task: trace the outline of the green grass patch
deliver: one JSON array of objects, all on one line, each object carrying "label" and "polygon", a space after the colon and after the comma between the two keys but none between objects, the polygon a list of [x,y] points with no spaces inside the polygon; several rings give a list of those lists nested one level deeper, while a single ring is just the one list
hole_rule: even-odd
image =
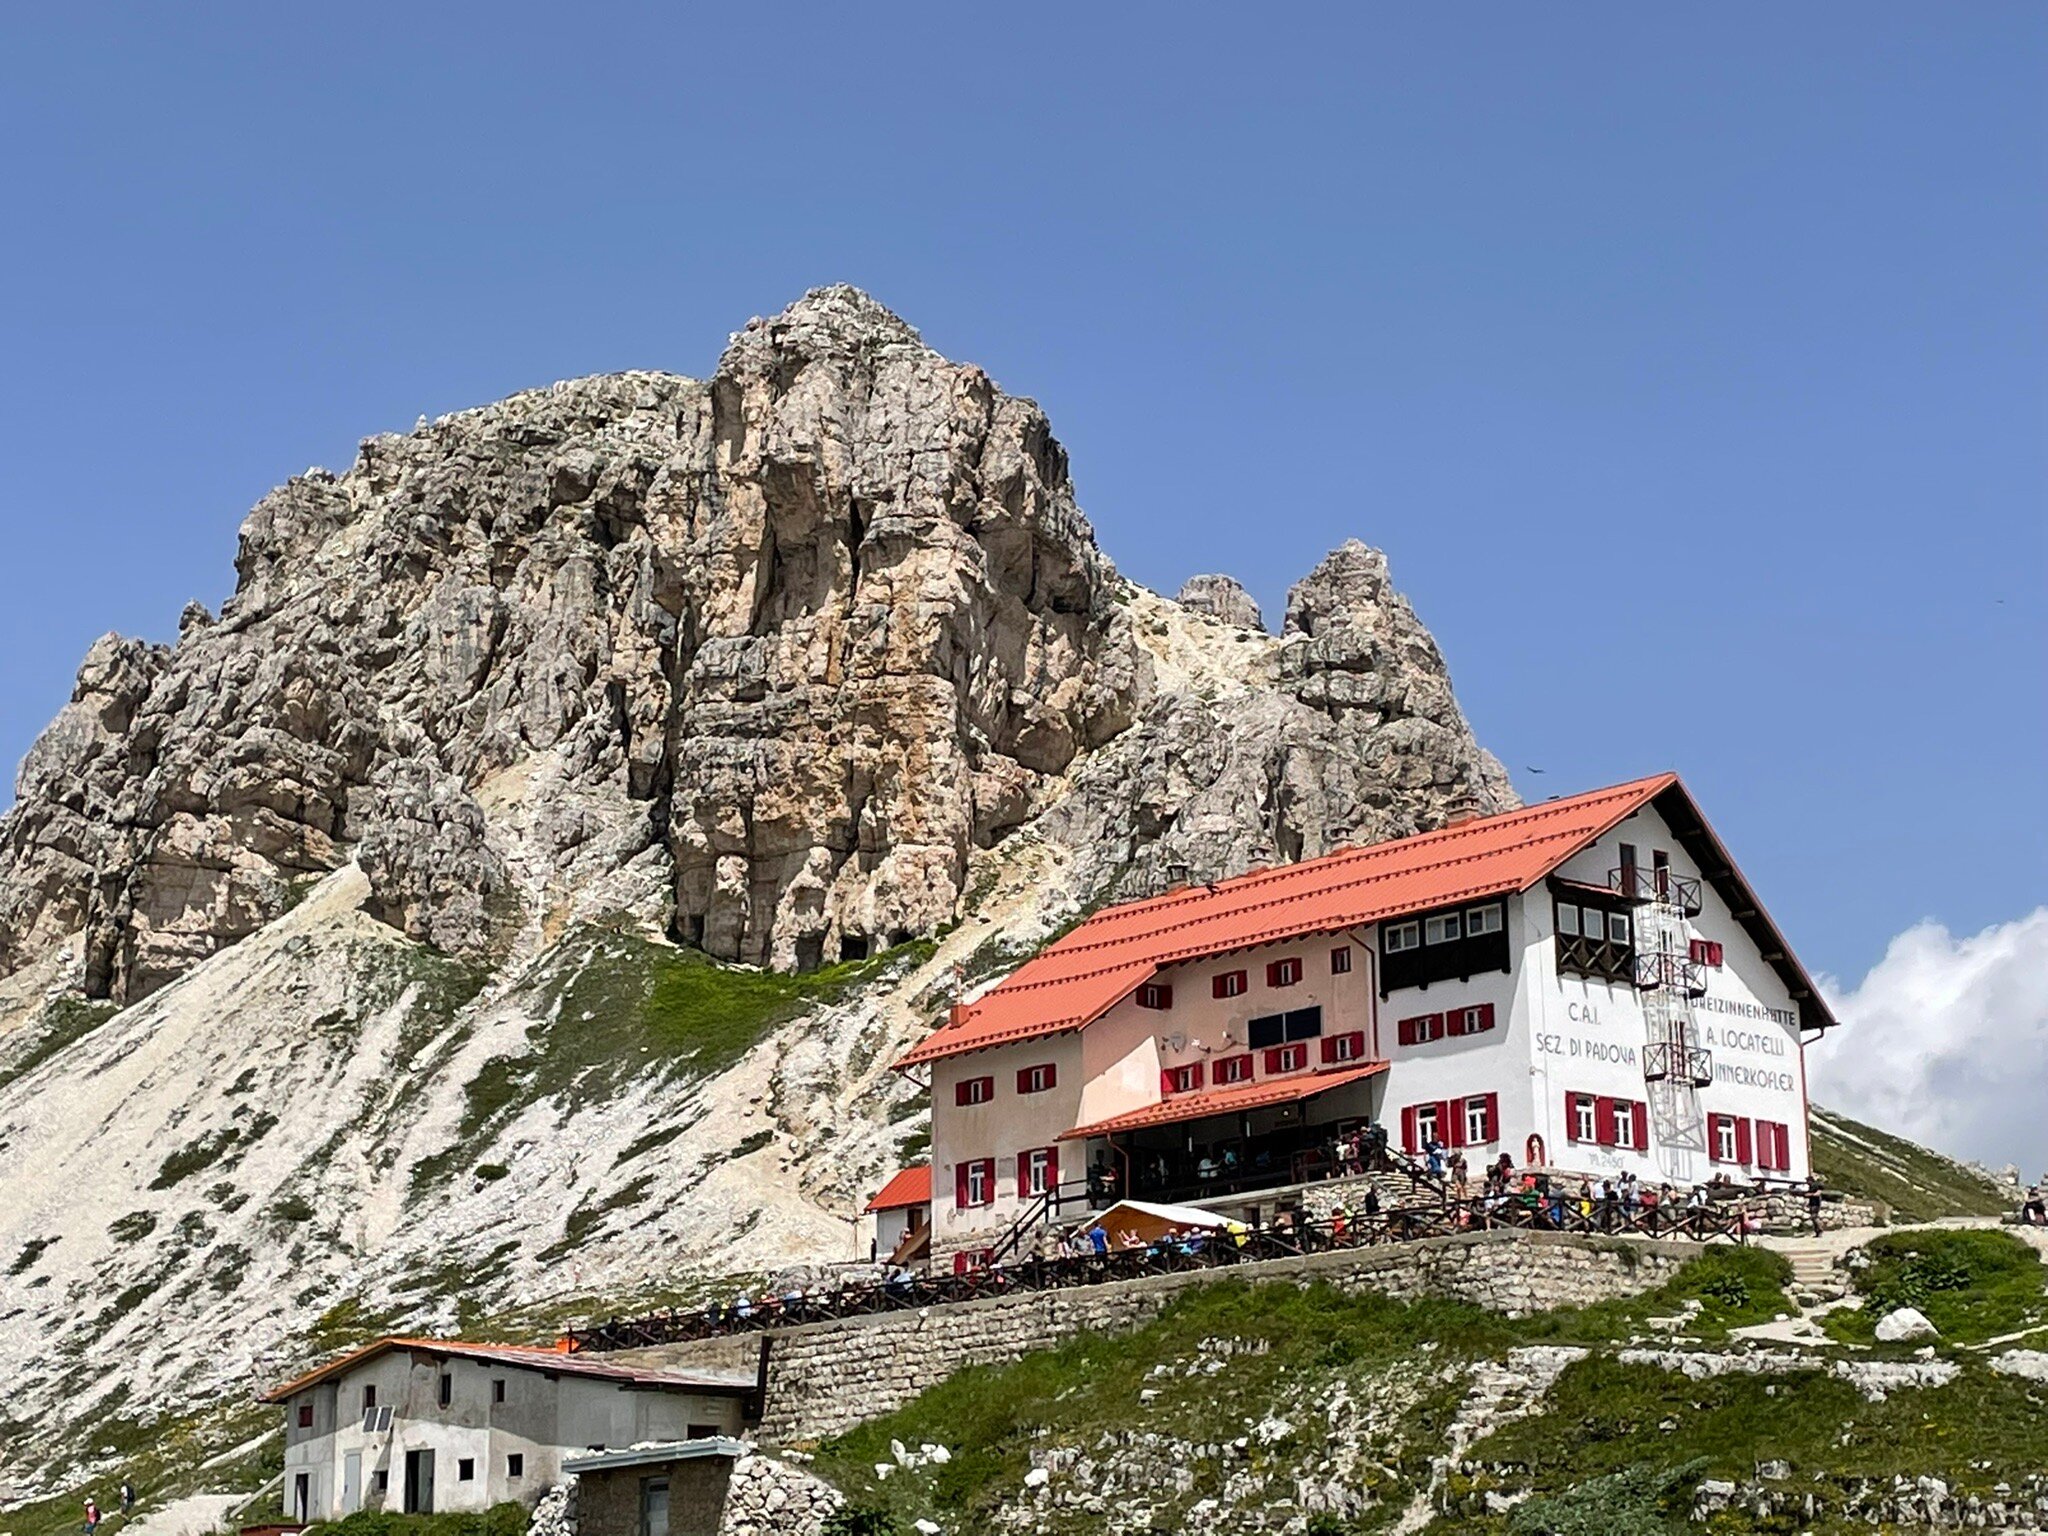
[{"label": "green grass patch", "polygon": [[37,1014],[26,1032],[26,1044],[0,1070],[0,1090],[32,1073],[68,1047],[89,1035],[120,1011],[119,1004],[66,993],[48,1002]]},{"label": "green grass patch", "polygon": [[24,1245],[6,1271],[9,1277],[22,1275],[30,1270],[47,1250],[61,1239],[55,1236],[32,1239]]},{"label": "green grass patch", "polygon": [[330,1536],[525,1536],[529,1513],[517,1502],[506,1502],[481,1512],[408,1515],[382,1510],[360,1510],[322,1528]]},{"label": "green grass patch", "polygon": [[1925,1222],[1949,1216],[1999,1216],[2011,1209],[2010,1196],[1989,1177],[1911,1142],[1815,1105],[1812,1116],[1812,1158],[1815,1172],[1827,1186],[1849,1196],[1882,1202],[1899,1222]]},{"label": "green grass patch", "polygon": [[1831,1336],[1856,1344],[1874,1341],[1876,1323],[1889,1312],[1909,1306],[1923,1312],[1948,1343],[1974,1343],[2048,1324],[2048,1275],[2037,1252],[2015,1236],[2001,1231],[1923,1229],[1880,1236],[1863,1249],[1871,1263],[1854,1273],[1853,1287],[1866,1301],[1861,1310],[1837,1309],[1823,1320]]},{"label": "green grass patch", "polygon": [[1670,1468],[1697,1458],[1702,1475],[1743,1481],[1766,1459],[1789,1462],[1793,1479],[1884,1479],[1904,1471],[1943,1478],[1964,1491],[1984,1491],[2037,1469],[2048,1390],[1972,1363],[1947,1387],[1895,1391],[1882,1402],[1868,1402],[1853,1385],[1818,1371],[1753,1376],[1732,1374],[1698,1381],[1651,1366],[1624,1364],[1610,1354],[1596,1354],[1565,1370],[1541,1414],[1506,1425],[1485,1442],[1481,1460],[1507,1483],[1553,1494],[1639,1467]]},{"label": "green grass patch", "polygon": [[1675,1315],[1688,1302],[1699,1302],[1700,1312],[1684,1329],[1685,1335],[1707,1341],[1724,1340],[1732,1328],[1751,1326],[1797,1310],[1784,1289],[1792,1280],[1791,1264],[1782,1254],[1761,1248],[1729,1244],[1706,1246],[1665,1284],[1640,1295],[1577,1308],[1561,1309],[1527,1320],[1524,1332],[1529,1337],[1588,1344],[1623,1341],[1642,1334],[1648,1317]]},{"label": "green grass patch", "polygon": [[229,1124],[203,1135],[165,1158],[149,1187],[152,1191],[166,1189],[195,1174],[224,1163],[229,1166],[239,1159],[240,1152],[277,1124],[276,1116],[263,1112],[246,1125]]},{"label": "green grass patch", "polygon": [[697,951],[665,945],[631,934],[586,928],[561,941],[535,963],[520,989],[539,1021],[528,1031],[525,1053],[491,1058],[466,1087],[464,1112],[451,1147],[414,1165],[414,1188],[423,1188],[453,1175],[485,1148],[493,1131],[527,1104],[554,1099],[567,1115],[585,1103],[604,1100],[631,1078],[702,1078],[727,1069],[775,1025],[842,997],[851,988],[884,972],[927,959],[933,946],[924,940],[872,959],[797,975],[720,965]]},{"label": "green grass patch", "polygon": [[[1441,1381],[1444,1366],[1503,1348],[1515,1337],[1515,1324],[1472,1305],[1435,1298],[1402,1303],[1376,1294],[1347,1295],[1326,1285],[1249,1284],[1228,1279],[1184,1291],[1155,1322],[1126,1335],[1086,1334],[1008,1365],[970,1368],[953,1375],[894,1413],[821,1445],[815,1468],[840,1486],[854,1503],[908,1521],[933,1515],[965,1529],[1021,1483],[1032,1450],[1054,1446],[1093,1447],[1135,1429],[1207,1443],[1241,1434],[1286,1403],[1291,1389],[1305,1382],[1356,1378],[1360,1394],[1385,1392],[1390,1374],[1406,1379],[1414,1399],[1404,1419],[1413,1439],[1374,1448],[1390,1480],[1381,1493],[1389,1497],[1428,1478],[1428,1461],[1463,1391],[1462,1377]],[[876,1479],[873,1465],[891,1461],[890,1442],[946,1444],[953,1459],[914,1476]],[[1213,1373],[1185,1369],[1201,1340],[1232,1340],[1226,1369]],[[1254,1467],[1317,1450],[1285,1439],[1260,1448]],[[1437,1346],[1431,1356],[1418,1358],[1416,1345],[1425,1339]]]}]

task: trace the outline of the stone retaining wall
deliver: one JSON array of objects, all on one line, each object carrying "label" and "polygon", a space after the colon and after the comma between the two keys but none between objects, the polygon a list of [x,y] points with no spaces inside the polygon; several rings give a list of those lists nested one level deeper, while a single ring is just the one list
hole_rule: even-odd
[{"label": "stone retaining wall", "polygon": [[[1659,1285],[1699,1250],[1692,1244],[1512,1231],[1491,1231],[1370,1249],[1346,1250],[1243,1266],[1044,1291],[773,1331],[766,1410],[759,1434],[765,1444],[801,1443],[827,1437],[894,1409],[963,1367],[1011,1361],[1085,1331],[1118,1332],[1144,1325],[1187,1287],[1231,1278],[1258,1282],[1323,1280],[1347,1292],[1376,1292],[1402,1298],[1444,1295],[1515,1315],[1635,1294]],[[625,1352],[617,1358],[670,1367],[741,1366],[756,1358],[758,1335]]]}]

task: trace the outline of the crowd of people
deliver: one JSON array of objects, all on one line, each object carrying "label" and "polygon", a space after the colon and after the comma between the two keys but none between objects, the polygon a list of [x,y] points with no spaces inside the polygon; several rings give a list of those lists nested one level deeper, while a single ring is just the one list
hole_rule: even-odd
[{"label": "crowd of people", "polygon": [[[1031,1246],[999,1259],[986,1258],[953,1275],[922,1274],[894,1264],[760,1289],[686,1313],[675,1312],[587,1331],[593,1347],[827,1320],[862,1312],[969,1299],[1017,1285],[1064,1285],[1166,1269],[1213,1265],[1495,1227],[1713,1238],[1754,1235],[1764,1227],[1758,1197],[1773,1194],[1802,1198],[1814,1234],[1822,1232],[1824,1193],[1818,1181],[1774,1186],[1736,1181],[1724,1173],[1689,1187],[1643,1181],[1632,1170],[1600,1178],[1516,1166],[1505,1152],[1473,1171],[1464,1151],[1429,1137],[1415,1159],[1390,1150],[1383,1127],[1366,1121],[1339,1134],[1327,1148],[1331,1176],[1406,1175],[1408,1197],[1384,1208],[1380,1180],[1361,1179],[1352,1196],[1319,1207],[1326,1213],[1314,1219],[1300,1193],[1276,1209],[1269,1223],[1256,1219],[1170,1225],[1148,1237],[1129,1220],[1112,1225],[1093,1215],[1063,1229],[1050,1223]],[[1093,1204],[1114,1207],[1119,1183],[1111,1167],[1090,1169]],[[2039,1186],[2029,1191],[2024,1220],[2048,1223]],[[1229,1166],[1219,1155],[1216,1177]]]}]

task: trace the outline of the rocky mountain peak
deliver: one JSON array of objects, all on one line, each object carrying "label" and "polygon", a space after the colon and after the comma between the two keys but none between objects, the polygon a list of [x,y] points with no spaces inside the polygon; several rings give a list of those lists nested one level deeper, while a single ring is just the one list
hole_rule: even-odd
[{"label": "rocky mountain peak", "polygon": [[[1409,829],[1456,798],[1501,803],[1506,783],[1469,737],[1429,637],[1387,582],[1384,558],[1354,542],[1336,552],[1291,594],[1285,643],[1263,636],[1256,604],[1227,576],[1190,582],[1182,607],[1133,591],[1098,548],[1043,412],[925,346],[914,329],[860,290],[836,285],[739,331],[708,382],[644,370],[568,381],[367,440],[345,472],[309,471],[262,498],[241,529],[236,590],[216,618],[193,604],[171,648],[107,636],[88,655],[73,699],[21,766],[18,806],[0,821],[0,976],[77,934],[88,990],[124,1002],[143,997],[287,910],[304,884],[351,862],[369,879],[368,912],[451,954],[485,960],[537,945],[567,922],[613,913],[729,960],[802,970],[927,934],[958,916],[974,861],[1059,806],[1088,866],[1123,846],[1125,879],[1152,857],[1155,835],[1215,872],[1349,837]],[[1155,761],[1174,764],[1155,790],[1172,802],[1136,819],[1091,787]],[[1242,830],[1219,842],[1186,836],[1205,794]],[[1234,636],[1188,629],[1187,608],[1245,627]],[[1341,810],[1302,786],[1344,779]],[[1248,730],[1225,749],[1211,731]]]},{"label": "rocky mountain peak", "polygon": [[1182,607],[1211,616],[1225,623],[1263,631],[1265,626],[1260,608],[1247,590],[1233,577],[1222,574],[1204,574],[1191,577],[1183,585],[1176,599]]}]

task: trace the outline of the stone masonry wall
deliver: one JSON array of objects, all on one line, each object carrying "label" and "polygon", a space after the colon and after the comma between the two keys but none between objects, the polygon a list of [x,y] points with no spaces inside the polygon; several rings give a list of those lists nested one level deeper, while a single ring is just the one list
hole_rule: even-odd
[{"label": "stone masonry wall", "polygon": [[[1347,1293],[1377,1292],[1401,1298],[1430,1294],[1453,1297],[1512,1315],[1630,1295],[1656,1287],[1698,1251],[1693,1245],[1546,1233],[1494,1231],[1371,1249],[1338,1251],[1245,1266],[1046,1291],[778,1330],[772,1336],[766,1414],[758,1433],[765,1444],[803,1443],[831,1436],[889,1411],[966,1366],[1012,1361],[1084,1331],[1125,1332],[1152,1320],[1182,1289],[1220,1279],[1330,1283]],[[733,1364],[732,1339],[629,1352],[638,1362],[683,1367]]]}]

